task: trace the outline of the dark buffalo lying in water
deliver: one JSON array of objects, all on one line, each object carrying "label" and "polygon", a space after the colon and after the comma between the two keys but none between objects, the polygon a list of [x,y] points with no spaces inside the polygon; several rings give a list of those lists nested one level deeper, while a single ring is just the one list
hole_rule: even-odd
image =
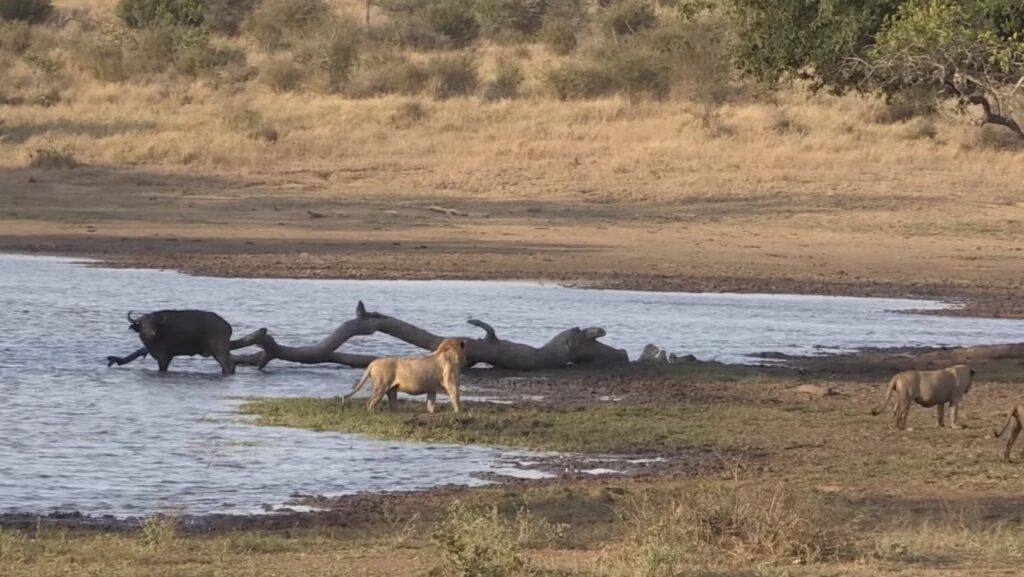
[{"label": "dark buffalo lying in water", "polygon": [[130,329],[137,332],[144,346],[127,357],[108,357],[108,366],[115,364],[122,365],[148,353],[158,362],[160,372],[166,372],[172,358],[176,356],[200,354],[205,357],[212,356],[218,361],[225,375],[234,373],[234,367],[231,357],[232,343],[231,339],[232,329],[231,325],[216,313],[198,310],[162,310],[135,317],[129,311],[128,318]]}]

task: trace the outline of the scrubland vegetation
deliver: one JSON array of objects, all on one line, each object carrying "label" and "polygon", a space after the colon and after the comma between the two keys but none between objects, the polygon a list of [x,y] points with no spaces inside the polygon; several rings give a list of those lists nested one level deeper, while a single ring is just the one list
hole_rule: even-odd
[{"label": "scrubland vegetation", "polygon": [[[573,186],[632,200],[659,196],[659,182],[672,191],[818,185],[856,186],[865,166],[904,186],[929,185],[936,171],[959,171],[966,181],[1008,181],[1020,176],[1014,158],[1023,140],[1005,125],[972,126],[985,116],[979,98],[985,98],[994,119],[1012,120],[1021,53],[1013,32],[1019,9],[998,2],[956,3],[933,1],[867,3],[819,10],[815,3],[785,2],[770,10],[748,2],[528,0],[333,0],[57,0],[4,0],[0,34],[0,158],[4,166],[140,165],[212,172],[285,173],[292,170],[347,170],[343,185],[383,174],[395,186],[474,193],[558,194]],[[952,63],[929,76],[930,61],[944,56]]]}]

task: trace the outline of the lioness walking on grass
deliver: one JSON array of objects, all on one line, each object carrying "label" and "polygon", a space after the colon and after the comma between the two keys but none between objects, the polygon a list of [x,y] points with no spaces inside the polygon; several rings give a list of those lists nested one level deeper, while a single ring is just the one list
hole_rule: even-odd
[{"label": "lioness walking on grass", "polygon": [[384,357],[376,359],[369,364],[360,379],[354,384],[351,392],[343,397],[343,402],[360,390],[368,378],[373,381],[372,393],[367,403],[367,409],[373,411],[386,394],[390,409],[397,410],[397,395],[399,391],[411,395],[427,394],[427,412],[434,413],[437,392],[442,391],[446,393],[455,413],[459,413],[459,389],[461,372],[466,360],[466,341],[458,338],[446,338],[440,343],[435,351],[429,355],[413,357]]},{"label": "lioness walking on grass", "polygon": [[882,402],[870,412],[874,416],[882,411],[891,397],[895,395],[895,404],[893,411],[894,426],[898,429],[907,430],[907,419],[911,403],[915,402],[924,407],[937,407],[938,426],[944,427],[945,404],[952,405],[952,428],[962,428],[959,422],[959,412],[963,398],[970,391],[972,376],[976,373],[968,365],[960,364],[938,370],[919,371],[913,370],[900,372],[892,377],[885,389]]}]

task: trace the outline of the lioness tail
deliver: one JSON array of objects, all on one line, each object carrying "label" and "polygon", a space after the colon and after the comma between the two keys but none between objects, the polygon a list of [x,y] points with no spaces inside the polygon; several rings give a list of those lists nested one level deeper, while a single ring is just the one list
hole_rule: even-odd
[{"label": "lioness tail", "polygon": [[892,393],[896,386],[898,374],[892,377],[884,390],[883,399],[879,405],[871,411],[871,415],[877,415],[882,412],[882,411],[888,402]]},{"label": "lioness tail", "polygon": [[366,381],[369,377],[370,373],[370,368],[368,367],[361,376],[353,386],[353,387],[349,394],[342,396],[342,402],[343,402],[351,397],[360,390]]},{"label": "lioness tail", "polygon": [[1020,415],[1018,414],[1018,410],[1019,406],[1015,405],[1010,411],[1004,424],[1001,430],[993,430],[994,437],[998,438],[1008,429],[1015,418],[1020,420]]}]

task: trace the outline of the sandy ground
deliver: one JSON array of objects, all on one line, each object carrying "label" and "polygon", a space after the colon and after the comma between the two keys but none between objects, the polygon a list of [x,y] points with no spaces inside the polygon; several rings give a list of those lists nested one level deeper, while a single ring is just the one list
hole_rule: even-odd
[{"label": "sandy ground", "polygon": [[609,203],[567,196],[545,200],[484,197],[338,188],[311,173],[271,177],[208,176],[84,167],[71,170],[10,169],[0,173],[0,250],[103,258],[113,266],[172,268],[198,274],[249,277],[535,279],[598,287],[646,290],[767,292],[936,297],[968,300],[969,314],[1024,316],[1022,244],[1013,227],[992,228],[1024,211],[1014,204],[973,207],[969,222],[953,212],[959,199],[917,194],[886,200],[871,196],[756,194],[723,194],[719,199],[681,197],[667,202]]}]

